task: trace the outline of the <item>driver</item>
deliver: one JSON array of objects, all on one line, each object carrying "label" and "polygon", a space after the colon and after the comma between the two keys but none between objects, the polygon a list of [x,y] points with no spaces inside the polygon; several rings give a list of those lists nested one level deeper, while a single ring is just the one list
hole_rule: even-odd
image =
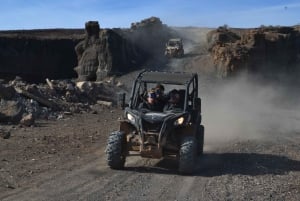
[{"label": "driver", "polygon": [[147,94],[147,98],[146,101],[145,101],[139,105],[139,109],[143,109],[141,108],[147,109],[153,111],[162,112],[163,110],[164,105],[158,100],[158,97],[156,93],[155,89],[151,89]]}]

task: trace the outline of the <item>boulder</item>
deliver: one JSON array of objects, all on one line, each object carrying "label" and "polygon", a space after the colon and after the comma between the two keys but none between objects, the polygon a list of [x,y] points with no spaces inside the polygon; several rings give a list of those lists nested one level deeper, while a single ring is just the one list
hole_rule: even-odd
[{"label": "boulder", "polygon": [[6,101],[2,99],[0,105],[0,122],[6,122],[4,123],[10,122],[15,123],[19,123],[19,122],[22,117],[24,111],[24,107],[20,102],[16,101]]},{"label": "boulder", "polygon": [[93,89],[93,85],[94,85],[92,82],[88,81],[80,81],[76,83],[76,87],[82,92],[85,92],[86,93],[92,90]]},{"label": "boulder", "polygon": [[8,100],[10,100],[14,97],[16,93],[15,89],[11,86],[2,84],[0,82],[0,98]]},{"label": "boulder", "polygon": [[29,114],[25,116],[20,120],[20,124],[24,126],[28,126],[27,127],[34,125],[34,122],[35,120],[32,113]]}]

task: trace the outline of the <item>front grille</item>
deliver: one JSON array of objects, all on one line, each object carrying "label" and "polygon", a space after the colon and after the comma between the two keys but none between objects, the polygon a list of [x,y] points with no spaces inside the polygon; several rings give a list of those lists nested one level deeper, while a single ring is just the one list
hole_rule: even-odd
[{"label": "front grille", "polygon": [[159,133],[161,129],[163,122],[156,123],[152,123],[145,121],[143,121],[143,130],[146,132],[154,132]]}]

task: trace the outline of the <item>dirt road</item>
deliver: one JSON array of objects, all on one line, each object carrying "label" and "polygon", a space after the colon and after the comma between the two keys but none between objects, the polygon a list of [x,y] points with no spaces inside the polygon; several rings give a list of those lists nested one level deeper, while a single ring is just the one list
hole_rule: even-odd
[{"label": "dirt road", "polygon": [[[106,138],[110,129],[117,128],[117,120],[123,111],[104,109],[100,114],[85,114],[68,117],[54,123],[40,122],[37,128],[15,128],[10,139],[0,141],[1,145],[1,168],[0,174],[2,179],[0,191],[0,200],[20,200],[24,201],[43,200],[300,200],[300,132],[280,133],[273,132],[263,139],[243,140],[234,140],[222,145],[216,144],[207,137],[205,144],[205,155],[198,159],[197,171],[193,176],[179,176],[176,171],[177,165],[174,159],[156,160],[143,159],[136,156],[127,158],[125,171],[110,170],[106,165],[104,151]],[[106,114],[104,120],[102,114]]]}]

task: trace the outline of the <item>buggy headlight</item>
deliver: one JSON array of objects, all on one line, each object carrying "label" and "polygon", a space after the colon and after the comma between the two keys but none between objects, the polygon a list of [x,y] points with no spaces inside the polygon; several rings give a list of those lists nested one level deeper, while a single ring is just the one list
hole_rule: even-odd
[{"label": "buggy headlight", "polygon": [[181,117],[177,119],[174,123],[174,125],[182,125],[184,122],[184,117]]},{"label": "buggy headlight", "polygon": [[135,120],[134,116],[132,114],[128,113],[127,114],[127,119],[132,122],[136,121]]}]

